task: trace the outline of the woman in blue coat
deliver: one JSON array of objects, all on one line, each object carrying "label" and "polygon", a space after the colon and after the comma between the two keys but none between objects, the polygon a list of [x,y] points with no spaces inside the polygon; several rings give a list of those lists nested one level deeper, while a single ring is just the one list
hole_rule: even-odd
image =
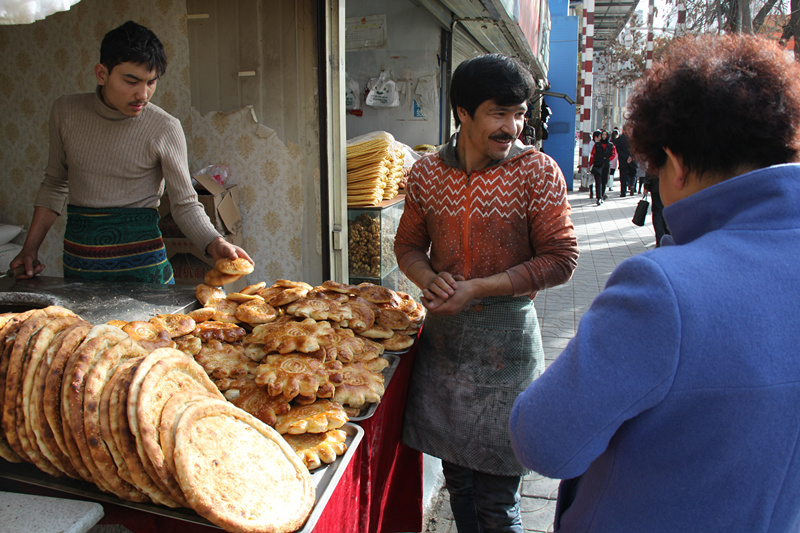
[{"label": "woman in blue coat", "polygon": [[[661,63],[652,69],[630,102],[629,130],[632,147],[658,173],[665,218],[671,231],[660,247],[631,258],[619,265],[580,322],[579,329],[562,354],[515,402],[510,422],[513,446],[521,463],[546,476],[561,479],[554,530],[558,532],[800,532],[800,275],[800,164],[800,66],[773,43],[752,36],[726,35],[676,40]],[[626,323],[626,334],[608,335],[607,323]]]}]

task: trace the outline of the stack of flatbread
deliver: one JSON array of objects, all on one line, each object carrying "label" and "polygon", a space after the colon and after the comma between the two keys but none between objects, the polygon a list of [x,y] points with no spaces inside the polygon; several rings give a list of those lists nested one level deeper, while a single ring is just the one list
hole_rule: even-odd
[{"label": "stack of flatbread", "polygon": [[[183,351],[175,348],[177,340],[196,330],[196,324],[189,316],[162,315],[128,328],[132,336],[116,324],[92,325],[65,308],[51,307],[0,316],[0,414],[3,420],[0,435],[0,457],[12,462],[28,461],[52,476],[84,480],[124,500],[190,508],[227,531],[294,531],[304,524],[314,503],[315,490],[307,468],[297,453],[276,430],[226,400],[201,365]],[[166,337],[172,345],[152,348]]]},{"label": "stack of flatbread", "polygon": [[347,187],[348,207],[368,207],[377,206],[381,201],[392,199],[397,195],[403,174],[404,151],[395,149],[395,141],[392,135],[386,132],[377,132],[373,134],[353,139],[347,143]]}]

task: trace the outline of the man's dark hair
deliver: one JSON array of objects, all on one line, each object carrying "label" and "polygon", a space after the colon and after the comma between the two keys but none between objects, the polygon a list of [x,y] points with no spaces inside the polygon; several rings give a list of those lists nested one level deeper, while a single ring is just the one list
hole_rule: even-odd
[{"label": "man's dark hair", "polygon": [[460,125],[457,109],[462,106],[472,118],[479,105],[488,100],[492,100],[500,106],[510,106],[527,102],[533,95],[536,84],[528,68],[519,61],[501,54],[488,54],[465,61],[457,67],[451,79],[450,100],[456,127]]},{"label": "man's dark hair", "polygon": [[109,31],[102,40],[100,51],[100,63],[106,66],[109,72],[117,65],[124,62],[146,65],[149,70],[155,70],[157,77],[161,77],[165,73],[167,65],[167,58],[162,44],[156,35],[149,29],[132,21],[128,21],[120,26]]},{"label": "man's dark hair", "polygon": [[632,149],[648,163],[650,172],[657,172],[666,162],[666,148],[681,156],[686,167],[700,178],[707,172],[718,175],[732,175],[740,168],[757,168],[797,161],[800,153],[800,65],[773,42],[757,37],[739,34],[719,36],[686,37],[673,42],[662,61],[656,64],[637,88],[629,104],[629,114],[626,128]]}]

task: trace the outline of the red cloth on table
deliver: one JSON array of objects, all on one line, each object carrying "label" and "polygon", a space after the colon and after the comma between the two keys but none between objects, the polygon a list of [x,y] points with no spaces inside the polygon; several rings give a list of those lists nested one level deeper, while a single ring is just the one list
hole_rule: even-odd
[{"label": "red cloth on table", "polygon": [[359,474],[340,481],[314,529],[314,533],[394,533],[422,531],[422,454],[402,444],[402,425],[409,382],[416,352],[416,345],[409,352],[400,356],[401,360],[391,379],[381,402],[373,416],[359,423],[364,430],[363,438],[347,469],[347,474]]}]

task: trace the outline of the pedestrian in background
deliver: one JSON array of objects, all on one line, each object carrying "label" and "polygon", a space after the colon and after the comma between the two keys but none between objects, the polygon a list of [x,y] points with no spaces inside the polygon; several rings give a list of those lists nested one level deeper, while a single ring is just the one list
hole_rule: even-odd
[{"label": "pedestrian in background", "polygon": [[[752,532],[793,533],[800,530],[800,362],[797,352],[800,341],[800,281],[795,268],[800,259],[800,65],[773,41],[744,34],[683,37],[670,43],[661,62],[653,65],[630,99],[628,120],[631,146],[657,175],[670,235],[663,237],[662,246],[622,261],[581,320],[575,337],[545,372],[516,401],[510,422],[514,447],[522,463],[548,477],[561,479],[554,526],[554,532]],[[608,335],[608,323],[625,324],[625,335]],[[779,328],[772,319],[760,317],[782,317]]]},{"label": "pedestrian in background", "polygon": [[625,197],[629,192],[632,196],[635,190],[636,172],[636,164],[630,152],[630,148],[627,135],[623,126],[618,137],[613,141],[616,149],[619,163],[620,197]]},{"label": "pedestrian in background", "polygon": [[[589,144],[589,152],[588,154],[590,157],[593,152],[594,145],[600,140],[601,132],[600,130],[595,130],[592,134],[592,138]],[[590,193],[589,198],[592,199],[594,195],[595,181],[594,175],[591,171],[591,165],[589,165],[589,174],[590,178],[589,185],[589,191]]]},{"label": "pedestrian in background", "polygon": [[597,196],[596,205],[602,205],[607,198],[606,190],[609,174],[611,159],[617,154],[614,145],[610,141],[608,131],[601,129],[600,140],[594,144],[589,161],[589,166],[595,179],[595,188]]},{"label": "pedestrian in background", "polygon": [[[607,185],[608,191],[613,191],[613,184],[619,160],[618,158],[618,154],[615,153],[610,162],[610,166],[608,183]],[[615,145],[616,149],[616,140],[619,134],[618,130],[615,126],[610,135],[610,139],[611,143]]]}]

